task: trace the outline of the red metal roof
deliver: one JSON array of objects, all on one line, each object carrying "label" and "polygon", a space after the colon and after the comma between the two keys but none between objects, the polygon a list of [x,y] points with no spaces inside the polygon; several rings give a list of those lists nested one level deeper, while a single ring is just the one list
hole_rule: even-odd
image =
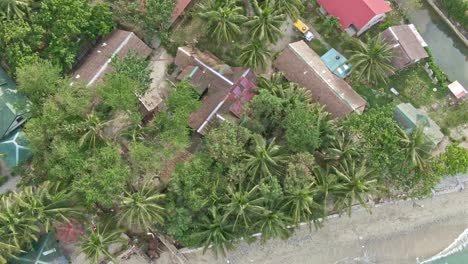
[{"label": "red metal roof", "polygon": [[191,0],[177,0],[177,2],[172,15],[171,22],[174,22],[184,11],[186,7],[190,4]]},{"label": "red metal roof", "polygon": [[352,24],[359,30],[363,28],[371,19],[377,15],[381,14],[386,13],[392,10],[390,6],[383,0],[318,0],[318,3],[331,15],[339,18],[342,29],[346,29]]}]

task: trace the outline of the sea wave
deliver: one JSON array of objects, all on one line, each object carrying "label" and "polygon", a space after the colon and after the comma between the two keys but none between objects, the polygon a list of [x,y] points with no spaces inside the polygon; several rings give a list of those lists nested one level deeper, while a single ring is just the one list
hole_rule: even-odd
[{"label": "sea wave", "polygon": [[463,250],[468,247],[468,228],[467,228],[455,239],[453,243],[443,250],[436,255],[429,259],[422,262],[419,263],[421,264],[427,264],[431,263],[431,262],[457,253]]}]

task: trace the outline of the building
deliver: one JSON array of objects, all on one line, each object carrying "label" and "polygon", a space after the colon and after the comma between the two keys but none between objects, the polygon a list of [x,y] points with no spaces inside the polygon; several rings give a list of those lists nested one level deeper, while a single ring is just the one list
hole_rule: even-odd
[{"label": "building", "polygon": [[312,95],[312,100],[321,104],[325,105],[327,111],[331,113],[334,118],[341,118],[353,112],[355,112],[359,114],[363,112],[366,106],[366,101],[358,94],[343,80],[339,78],[331,72],[322,60],[319,55],[314,52],[304,41],[299,41],[294,43],[290,43],[274,63],[274,67],[283,72],[285,77],[290,81],[295,83],[311,91]]},{"label": "building", "polygon": [[173,11],[171,19],[171,24],[175,22],[183,13],[188,6],[190,5],[191,1],[192,0],[177,0],[176,3],[176,5]]},{"label": "building", "polygon": [[1,67],[0,70],[0,139],[6,136],[11,133],[25,122],[29,116],[30,104],[26,97],[17,91],[16,86],[14,82]]},{"label": "building", "polygon": [[327,52],[323,55],[321,57],[322,60],[328,68],[331,71],[337,76],[342,79],[346,78],[351,72],[351,66],[352,66],[348,61],[348,59],[336,50],[333,48]]},{"label": "building", "polygon": [[132,32],[121,30],[114,30],[111,34],[95,46],[95,47],[90,53],[80,64],[73,75],[73,82],[81,82],[89,86],[101,82],[104,78],[105,74],[112,71],[110,64],[113,58],[117,56],[123,58],[130,52],[136,53],[143,57],[147,58],[153,50],[148,46]]},{"label": "building", "polygon": [[249,69],[245,69],[238,67],[231,67],[225,64],[212,54],[207,52],[203,52],[191,47],[179,47],[177,53],[175,60],[179,73],[177,78],[180,80],[187,79],[192,83],[200,95],[201,101],[201,106],[197,112],[192,113],[189,119],[189,126],[194,130],[203,135],[208,131],[212,122],[217,121],[228,121],[236,123],[242,115],[243,105],[254,96],[255,82],[255,76]]},{"label": "building", "polygon": [[7,168],[13,168],[21,164],[25,161],[29,159],[32,155],[30,149],[26,146],[29,144],[29,140],[25,136],[21,129],[17,129],[12,133],[0,140],[0,154],[2,154],[2,159]]},{"label": "building", "polygon": [[456,81],[454,81],[454,82],[448,85],[448,87],[453,96],[458,100],[462,100],[466,95],[468,93],[467,91],[460,82]]},{"label": "building", "polygon": [[444,136],[439,127],[428,115],[421,111],[415,108],[412,104],[408,103],[403,103],[396,106],[394,113],[394,118],[400,126],[404,129],[407,134],[411,133],[413,130],[419,126],[423,126],[423,132],[429,141],[432,143],[433,147],[437,146],[442,140]]},{"label": "building", "polygon": [[408,25],[404,25],[392,26],[385,30],[382,34],[383,39],[392,47],[394,52],[394,56],[392,60],[392,64],[396,71],[403,69],[429,56],[425,49],[427,47],[427,43],[423,39],[413,24]]},{"label": "building", "polygon": [[383,0],[317,0],[317,2],[321,7],[321,12],[338,18],[341,25],[342,30],[346,31],[350,35],[360,35],[385,18],[385,14],[392,10],[389,4],[388,4]]}]

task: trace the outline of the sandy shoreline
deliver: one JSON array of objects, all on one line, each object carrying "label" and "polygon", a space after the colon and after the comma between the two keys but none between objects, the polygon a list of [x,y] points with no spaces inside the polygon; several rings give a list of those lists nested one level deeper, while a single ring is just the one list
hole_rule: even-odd
[{"label": "sandy shoreline", "polygon": [[202,256],[201,251],[185,255],[191,264],[205,264],[230,263],[234,264],[259,263],[271,264],[298,263],[322,264],[333,263],[339,264],[350,263],[408,264],[417,263],[416,258],[422,261],[435,255],[452,243],[468,226],[468,191],[453,193],[418,201],[423,207],[414,207],[412,201],[402,201],[395,204],[389,204],[373,209],[373,214],[369,215],[363,211],[354,212],[352,218],[345,217],[328,219],[322,229],[309,231],[308,226],[297,229],[294,235],[287,241],[275,240],[270,241],[263,245],[257,242],[252,244],[241,243],[236,250],[229,252],[227,257],[221,257],[217,259],[209,252]]}]

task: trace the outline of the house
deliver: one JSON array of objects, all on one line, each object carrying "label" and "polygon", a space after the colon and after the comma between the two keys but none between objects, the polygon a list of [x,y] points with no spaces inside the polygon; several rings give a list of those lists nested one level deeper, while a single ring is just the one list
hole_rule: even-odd
[{"label": "house", "polygon": [[458,100],[462,100],[465,97],[468,92],[467,91],[460,82],[456,81],[448,85],[448,87],[453,96]]},{"label": "house", "polygon": [[255,82],[255,75],[248,69],[226,65],[212,54],[208,52],[203,52],[191,47],[179,47],[176,55],[175,62],[178,68],[179,72],[177,79],[180,80],[187,79],[192,83],[200,95],[201,101],[201,106],[198,111],[192,113],[189,119],[189,126],[203,136],[208,131],[212,122],[221,121],[239,122],[239,119],[242,115],[243,105],[247,102],[254,96]]},{"label": "house", "polygon": [[14,82],[1,67],[0,69],[0,139],[6,136],[12,132],[24,123],[29,116],[30,103],[25,96],[21,94],[17,91],[16,86]]},{"label": "house", "polygon": [[175,22],[182,14],[189,5],[190,5],[191,1],[192,0],[177,0],[176,3],[176,4],[171,17],[171,24]]},{"label": "house", "polygon": [[327,14],[338,18],[341,25],[342,30],[346,31],[350,35],[360,35],[385,18],[385,14],[392,10],[389,4],[388,4],[383,0],[317,0],[317,3],[321,6],[320,10],[323,14]]},{"label": "house", "polygon": [[25,161],[31,157],[31,152],[27,145],[29,144],[29,140],[25,136],[21,129],[17,129],[12,133],[0,140],[0,154],[2,154],[1,160],[3,161],[7,168],[13,168],[21,164]]},{"label": "house", "polygon": [[428,115],[421,111],[415,108],[412,104],[408,103],[402,103],[397,105],[394,111],[394,118],[400,126],[404,129],[406,133],[410,133],[419,126],[423,126],[423,132],[427,139],[432,143],[433,147],[436,147],[442,140],[444,136],[439,127]]},{"label": "house", "polygon": [[81,82],[89,86],[101,82],[104,78],[105,74],[112,71],[110,64],[113,58],[116,56],[123,58],[130,52],[136,53],[143,57],[147,58],[153,50],[148,46],[132,32],[121,30],[114,30],[111,34],[95,46],[95,47],[90,53],[82,62],[73,74],[73,82]]},{"label": "house", "polygon": [[429,56],[425,49],[427,47],[427,43],[423,39],[413,24],[408,25],[402,25],[394,26],[387,28],[382,34],[383,39],[392,47],[394,52],[394,56],[392,60],[392,64],[396,71],[403,69]]},{"label": "house", "polygon": [[328,68],[331,71],[337,76],[342,79],[346,78],[351,72],[351,66],[352,66],[348,61],[346,57],[333,48],[327,52],[323,55],[321,57],[322,60]]},{"label": "house", "polygon": [[325,64],[317,53],[316,53],[303,41],[299,41],[294,43],[290,43],[274,63],[274,67],[283,72],[285,77],[290,81],[295,83],[311,91],[312,95],[312,100],[321,104],[325,105],[327,111],[331,113],[334,118],[341,118],[353,112],[355,112],[359,114],[363,112],[366,106],[366,101],[357,93],[342,79],[333,74]]}]

